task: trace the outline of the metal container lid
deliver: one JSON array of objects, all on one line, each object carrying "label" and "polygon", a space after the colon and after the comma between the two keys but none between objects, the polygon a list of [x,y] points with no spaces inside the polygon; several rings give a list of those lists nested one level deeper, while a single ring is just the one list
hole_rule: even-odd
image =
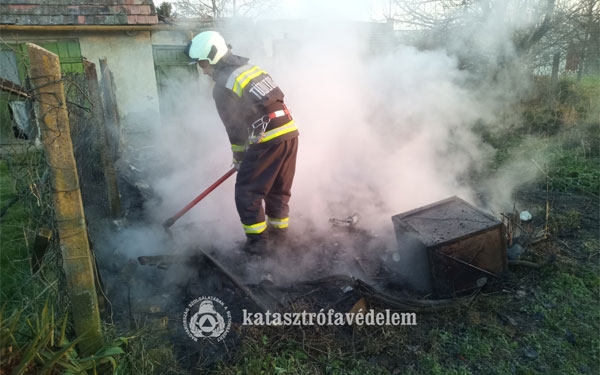
[{"label": "metal container lid", "polygon": [[489,228],[500,224],[499,220],[475,207],[454,195],[453,197],[397,215],[393,216],[393,220],[402,223],[418,234],[419,239],[428,247],[437,245],[469,235]]}]

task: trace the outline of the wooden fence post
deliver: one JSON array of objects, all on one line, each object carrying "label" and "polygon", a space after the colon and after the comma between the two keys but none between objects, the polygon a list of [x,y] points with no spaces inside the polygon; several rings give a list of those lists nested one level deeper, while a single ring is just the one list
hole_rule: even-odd
[{"label": "wooden fence post", "polygon": [[98,130],[99,139],[97,140],[99,147],[109,206],[109,213],[112,218],[116,218],[121,217],[123,213],[119,194],[117,178],[114,166],[114,161],[109,150],[109,146],[108,141],[104,114],[96,70],[95,64],[87,60],[83,60],[84,70],[86,78],[90,100],[92,104],[92,112],[94,120]]},{"label": "wooden fence post", "polygon": [[104,113],[108,138],[108,142],[113,160],[117,160],[121,155],[123,138],[122,140],[121,128],[115,94],[115,90],[112,73],[109,69],[107,60],[105,57],[99,59],[101,74],[101,84],[104,107]]},{"label": "wooden fence post", "polygon": [[34,107],[41,134],[41,138],[50,170],[53,200],[65,276],[72,309],[72,314],[75,332],[79,336],[84,336],[79,347],[84,356],[95,353],[103,344],[100,318],[96,288],[95,289],[92,255],[89,244],[81,194],[71,138],[68,115],[58,56],[32,43],[27,43],[30,64],[29,69],[29,76],[34,93]]}]

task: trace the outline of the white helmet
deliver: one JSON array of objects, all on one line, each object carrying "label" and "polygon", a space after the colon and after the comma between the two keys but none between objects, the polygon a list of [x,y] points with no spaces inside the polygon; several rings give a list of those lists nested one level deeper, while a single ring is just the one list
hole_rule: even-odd
[{"label": "white helmet", "polygon": [[206,31],[197,34],[187,46],[186,51],[189,57],[197,61],[200,60],[207,60],[212,65],[216,64],[228,51],[228,47],[223,37],[217,31]]}]

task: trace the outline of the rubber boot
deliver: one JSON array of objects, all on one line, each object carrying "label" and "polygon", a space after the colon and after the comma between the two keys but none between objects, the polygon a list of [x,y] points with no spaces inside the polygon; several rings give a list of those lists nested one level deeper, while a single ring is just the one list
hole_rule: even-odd
[{"label": "rubber boot", "polygon": [[247,239],[245,244],[243,248],[243,251],[249,254],[254,255],[265,255],[269,253],[269,246],[267,238],[267,234],[268,233],[264,232],[259,234],[246,234]]},{"label": "rubber boot", "polygon": [[269,237],[268,237],[271,249],[276,250],[285,248],[288,244],[288,228],[279,228],[269,227],[268,229]]}]

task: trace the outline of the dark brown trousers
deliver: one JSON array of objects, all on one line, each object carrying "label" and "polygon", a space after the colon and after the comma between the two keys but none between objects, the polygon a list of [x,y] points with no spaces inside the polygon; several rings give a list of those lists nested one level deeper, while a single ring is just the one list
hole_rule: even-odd
[{"label": "dark brown trousers", "polygon": [[[266,143],[249,146],[237,175],[235,190],[235,197],[236,205],[242,224],[247,225],[254,225],[265,221],[265,213],[270,218],[287,218],[289,214],[289,202],[291,195],[291,189],[295,172],[298,143],[298,136],[275,144]],[[266,204],[263,211],[263,199]]]}]

